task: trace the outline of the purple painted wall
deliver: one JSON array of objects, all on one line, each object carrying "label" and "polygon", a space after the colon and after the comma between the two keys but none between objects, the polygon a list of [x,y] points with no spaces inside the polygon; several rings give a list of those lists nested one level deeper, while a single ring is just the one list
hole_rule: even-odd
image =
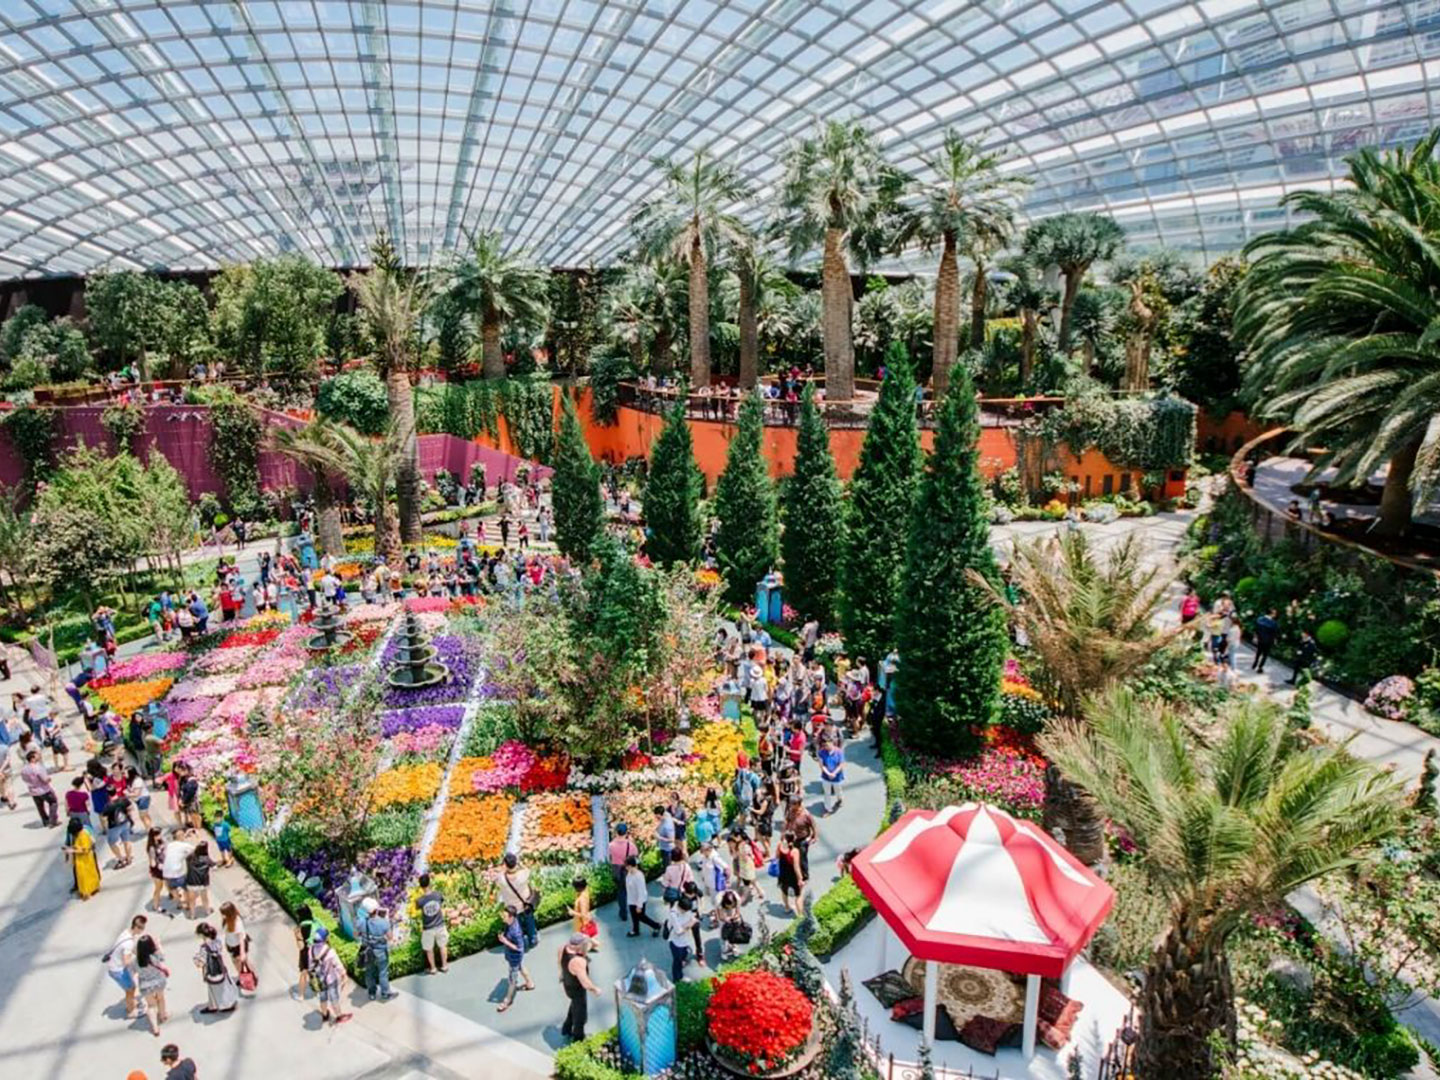
[{"label": "purple painted wall", "polygon": [[[136,450],[141,459],[158,450],[186,480],[192,499],[206,492],[221,493],[224,485],[207,458],[212,429],[208,407],[187,405],[167,406],[147,406],[146,428],[137,440]],[[499,451],[444,434],[422,435],[419,440],[420,466],[427,481],[433,481],[434,473],[443,467],[458,477],[467,477],[471,464],[482,460],[491,486],[500,478],[512,479],[518,468],[529,463],[544,477],[552,471]],[[60,449],[67,449],[82,443],[114,453],[116,443],[100,422],[106,406],[72,406],[58,409]],[[270,491],[290,487],[308,491],[309,475],[284,456],[263,449],[258,462],[262,488]],[[23,480],[24,462],[7,437],[0,433],[0,486],[12,486]],[[300,427],[304,421],[268,410],[261,410],[266,423],[273,426]]]}]

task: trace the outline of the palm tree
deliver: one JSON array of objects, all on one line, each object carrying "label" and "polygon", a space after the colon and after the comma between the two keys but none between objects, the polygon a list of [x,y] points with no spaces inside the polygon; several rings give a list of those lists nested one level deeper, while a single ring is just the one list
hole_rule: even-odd
[{"label": "palm tree", "polygon": [[1053,304],[1053,296],[1044,287],[1041,274],[1031,261],[1021,254],[1002,260],[999,267],[1010,276],[1005,286],[1005,301],[1018,311],[1021,319],[1021,352],[1019,376],[1020,392],[1027,393],[1039,341],[1041,312]]},{"label": "palm tree", "polygon": [[1124,230],[1110,217],[1095,212],[1066,212],[1038,222],[1027,229],[1023,244],[1025,254],[1039,267],[1057,265],[1065,278],[1057,347],[1067,356],[1070,348],[1070,312],[1085,275],[1094,263],[1112,258],[1124,242]]},{"label": "palm tree", "polygon": [[1311,746],[1289,737],[1284,715],[1270,704],[1247,701],[1233,705],[1201,739],[1171,707],[1120,688],[1088,704],[1088,724],[1068,721],[1040,737],[1043,752],[1090,791],[1111,819],[1123,826],[1138,845],[1150,884],[1170,907],[1169,927],[1147,965],[1142,996],[1137,1076],[1208,1080],[1219,1072],[1215,1041],[1232,1052],[1236,1041],[1236,1015],[1226,947],[1233,932],[1257,912],[1272,909],[1303,884],[1354,864],[1369,849],[1394,834],[1405,797],[1402,787],[1337,744]]},{"label": "palm tree", "polygon": [[751,235],[732,245],[731,253],[732,273],[722,286],[721,300],[736,310],[739,336],[739,386],[743,389],[751,389],[758,383],[760,342],[763,332],[768,336],[777,328],[776,319],[785,317],[782,301],[791,299],[799,290],[785,275],[779,262]]},{"label": "palm tree", "polygon": [[270,427],[267,436],[269,448],[291,459],[311,474],[316,513],[318,538],[323,552],[337,557],[345,554],[340,507],[334,488],[334,479],[346,472],[345,446],[339,423],[321,417],[299,428]]},{"label": "palm tree", "polygon": [[916,236],[928,250],[940,243],[941,255],[935,290],[932,382],[937,396],[944,395],[958,350],[960,294],[958,255],[962,247],[974,264],[969,348],[978,350],[984,346],[987,267],[990,256],[1007,245],[1013,236],[1015,204],[1021,191],[1033,182],[1027,176],[1001,174],[1002,155],[987,153],[955,131],[949,129],[938,152],[925,159],[929,178],[920,182],[916,191],[919,203],[912,220]]},{"label": "palm tree", "polygon": [[405,542],[418,542],[422,539],[421,504],[422,481],[419,466],[418,443],[410,370],[419,355],[419,335],[424,313],[434,291],[428,277],[404,269],[387,237],[382,233],[372,247],[373,268],[366,274],[351,274],[347,282],[357,301],[361,320],[372,345],[376,362],[385,381],[392,422],[396,427],[401,449],[397,480],[400,510],[400,530]]},{"label": "palm tree", "polygon": [[401,532],[390,502],[390,486],[396,480],[405,455],[404,433],[394,420],[383,439],[371,439],[346,426],[338,425],[335,433],[342,468],[349,481],[371,504],[374,515],[375,554],[384,561],[398,559],[402,550]]},{"label": "palm tree", "polygon": [[631,221],[640,251],[648,258],[671,258],[685,265],[688,271],[688,302],[691,380],[692,387],[708,387],[711,375],[708,265],[719,245],[738,243],[745,232],[739,220],[725,208],[749,197],[752,191],[732,166],[717,161],[698,150],[689,162],[654,161],[662,174],[662,190],[657,196],[640,204]]},{"label": "palm tree", "polygon": [[812,136],[796,143],[788,153],[780,201],[783,213],[776,226],[789,240],[792,262],[822,244],[822,338],[824,347],[827,401],[848,401],[854,398],[854,354],[851,325],[853,294],[847,251],[862,265],[892,243],[894,228],[898,223],[899,199],[907,178],[884,159],[871,133],[859,122],[828,121]]},{"label": "palm tree", "polygon": [[669,373],[674,367],[674,344],[686,310],[687,292],[687,276],[683,268],[672,260],[660,260],[655,262],[633,262],[626,267],[618,280],[605,296],[605,311],[615,339],[627,349],[638,371],[648,364],[656,373]]},{"label": "palm tree", "polygon": [[480,325],[482,348],[482,374],[485,379],[502,378],[505,374],[502,334],[507,321],[541,327],[548,318],[548,272],[517,253],[505,252],[499,232],[478,232],[472,236],[469,256],[456,269],[449,293],[463,308],[477,314]]},{"label": "palm tree", "polygon": [[1388,462],[1377,531],[1392,536],[1407,528],[1414,506],[1423,505],[1440,486],[1440,336],[1434,328],[1440,325],[1440,163],[1434,160],[1439,128],[1412,148],[1381,153],[1367,148],[1348,159],[1351,187],[1330,193],[1296,192],[1284,202],[1313,219],[1293,229],[1257,238],[1245,250],[1254,260],[1241,286],[1235,319],[1237,337],[1250,343],[1246,390],[1266,416],[1288,421],[1306,446],[1324,446],[1315,468],[1336,467],[1339,484],[1364,479]]},{"label": "palm tree", "polygon": [[[1140,671],[1181,629],[1160,630],[1153,618],[1165,604],[1175,573],[1162,571],[1158,564],[1146,567],[1143,546],[1131,535],[1111,548],[1103,560],[1097,559],[1082,531],[1015,545],[1010,564],[1011,579],[1023,600],[1014,602],[987,580],[979,583],[1023,630],[1041,666],[1036,678],[1066,716],[1084,721],[1086,702]],[[1105,857],[1103,823],[1089,794],[1052,768],[1046,775],[1045,826],[1052,831],[1063,830],[1067,847],[1082,861],[1096,865]]]}]

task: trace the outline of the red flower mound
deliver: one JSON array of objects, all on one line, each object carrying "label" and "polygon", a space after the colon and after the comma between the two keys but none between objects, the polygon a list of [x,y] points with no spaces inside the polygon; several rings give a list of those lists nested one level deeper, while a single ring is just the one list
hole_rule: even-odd
[{"label": "red flower mound", "polygon": [[241,631],[232,634],[221,643],[220,648],[229,648],[268,645],[278,637],[280,632],[278,628],[272,628],[253,631]]},{"label": "red flower mound", "polygon": [[779,1069],[791,1062],[803,1051],[813,1027],[813,1006],[789,979],[762,969],[728,975],[718,980],[706,1011],[709,1034],[720,1054],[739,1067],[753,1073],[762,1073]]}]

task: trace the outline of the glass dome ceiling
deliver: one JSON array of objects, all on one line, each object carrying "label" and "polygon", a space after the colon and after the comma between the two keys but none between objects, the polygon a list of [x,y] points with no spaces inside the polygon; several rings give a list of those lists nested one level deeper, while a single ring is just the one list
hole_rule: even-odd
[{"label": "glass dome ceiling", "polygon": [[368,241],[384,227],[414,264],[439,260],[475,228],[495,228],[551,266],[605,264],[625,245],[628,214],[657,182],[652,159],[706,147],[736,162],[764,197],[772,193],[787,142],[824,117],[865,117],[899,166],[916,171],[948,126],[1010,155],[1007,166],[1034,176],[1025,217],[1089,208],[1115,214],[1139,245],[1164,244],[1215,256],[1285,219],[1274,203],[1288,189],[1329,185],[1354,147],[1414,140],[1432,123],[1432,88],[1440,88],[1440,0],[982,0],[496,0],[185,2],[181,0],[0,0],[0,278],[86,272],[105,267],[198,269],[293,250],[335,267],[366,263]]}]

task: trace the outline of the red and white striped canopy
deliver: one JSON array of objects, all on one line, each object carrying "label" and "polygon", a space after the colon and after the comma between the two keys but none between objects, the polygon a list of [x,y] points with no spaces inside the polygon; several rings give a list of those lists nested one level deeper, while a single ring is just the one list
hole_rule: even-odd
[{"label": "red and white striped canopy", "polygon": [[1114,890],[1037,825],[988,804],[968,803],[938,811],[914,810],[905,814],[854,859],[851,872],[858,885],[916,958],[1058,978],[1107,917],[1114,900]]}]

